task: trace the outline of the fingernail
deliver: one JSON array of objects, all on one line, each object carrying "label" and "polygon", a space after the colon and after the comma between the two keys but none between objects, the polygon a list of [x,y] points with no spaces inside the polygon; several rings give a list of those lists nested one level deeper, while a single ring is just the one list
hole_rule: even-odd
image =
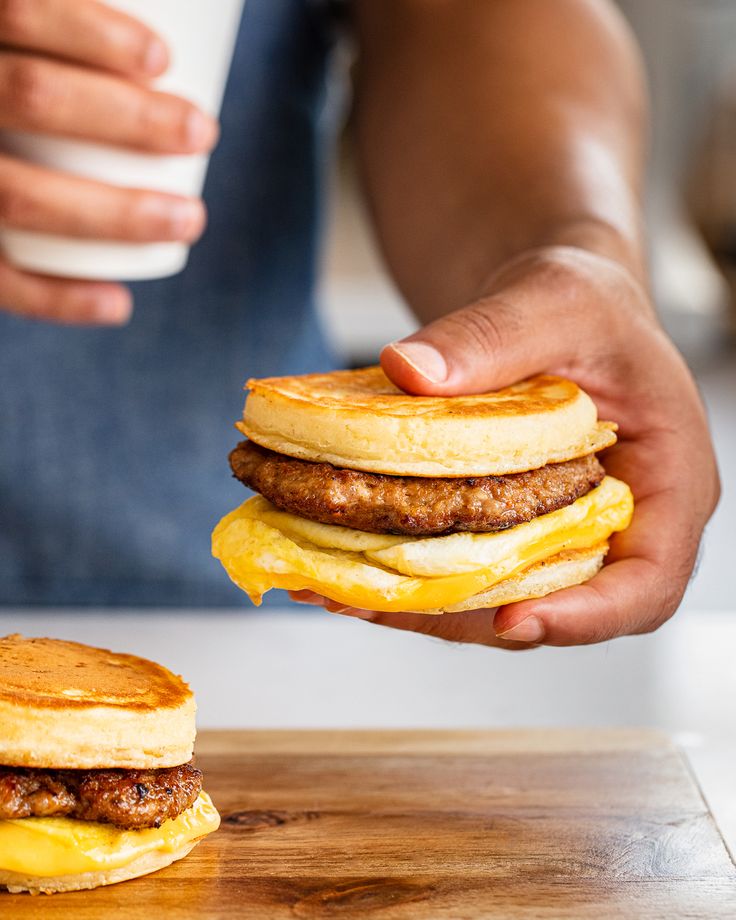
[{"label": "fingernail", "polygon": [[144,54],[143,63],[143,68],[146,74],[157,75],[164,71],[168,63],[168,52],[166,46],[161,40],[154,38],[149,43]]},{"label": "fingernail", "polygon": [[445,359],[433,346],[420,342],[401,342],[400,344],[392,343],[390,347],[417,373],[428,381],[437,384],[445,382],[448,376],[448,369]]},{"label": "fingernail", "polygon": [[519,623],[507,630],[496,634],[498,639],[520,642],[531,643],[540,642],[544,636],[544,628],[540,619],[535,616],[529,616]]},{"label": "fingernail", "polygon": [[201,201],[190,198],[177,198],[160,195],[148,195],[141,204],[140,219],[146,227],[146,233],[154,240],[175,240],[189,243],[198,238],[204,229],[206,217]]},{"label": "fingernail", "polygon": [[166,202],[165,209],[166,218],[170,226],[170,233],[173,240],[192,241],[200,235],[204,227],[204,213],[201,203],[195,200],[176,200]]},{"label": "fingernail", "polygon": [[218,137],[219,129],[217,122],[211,117],[200,111],[195,109],[187,116],[186,131],[188,145],[194,150],[208,150],[213,147]]},{"label": "fingernail", "polygon": [[100,323],[112,325],[122,325],[127,323],[130,319],[132,311],[132,300],[126,291],[125,295],[116,293],[105,296],[99,296],[96,305],[96,321]]},{"label": "fingernail", "polygon": [[359,619],[366,621],[372,621],[376,615],[374,612],[346,606],[338,609],[330,607],[326,608],[331,612],[343,615],[346,615],[352,618]]}]

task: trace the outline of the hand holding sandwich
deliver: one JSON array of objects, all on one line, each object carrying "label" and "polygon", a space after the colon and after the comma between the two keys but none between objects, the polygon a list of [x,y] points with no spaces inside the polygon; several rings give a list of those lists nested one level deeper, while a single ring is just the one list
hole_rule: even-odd
[{"label": "hand holding sandwich", "polygon": [[[518,648],[533,644],[567,645],[588,643],[654,630],[674,613],[692,572],[702,531],[718,500],[719,480],[703,407],[687,367],[658,324],[644,289],[630,273],[610,260],[569,246],[534,251],[514,260],[491,280],[486,294],[466,308],[439,319],[408,339],[387,347],[381,356],[385,372],[399,387],[413,394],[447,396],[497,389],[534,373],[549,372],[576,380],[594,399],[602,417],[617,420],[619,441],[603,458],[607,472],[630,483],[637,504],[631,528],[613,537],[606,567],[589,583],[491,611],[427,615],[360,611],[327,602],[328,609],[449,639]],[[298,599],[315,602],[316,596],[302,591]]]},{"label": "hand holding sandwich", "polygon": [[[309,603],[330,596],[329,608],[449,639],[515,647],[587,643],[655,628],[673,614],[692,571],[702,530],[718,499],[718,478],[704,413],[688,370],[657,322],[647,291],[641,201],[647,113],[645,83],[636,45],[613,4],[577,0],[442,4],[372,0],[354,5],[360,54],[355,111],[356,148],[367,197],[386,263],[406,300],[426,328],[382,353],[383,369],[252,381],[240,430],[250,439],[230,454],[234,474],[261,495],[226,517],[215,530],[212,546],[231,576],[257,604],[269,588],[287,588]],[[607,420],[619,424],[619,443],[601,457],[606,477],[594,455],[614,443]],[[637,506],[630,528],[631,498],[629,483]]]},{"label": "hand holding sandwich", "polygon": [[392,381],[410,393],[446,395],[490,390],[544,370],[571,378],[592,396],[602,417],[619,423],[619,443],[602,457],[607,472],[631,485],[637,506],[631,527],[613,538],[606,565],[591,583],[485,613],[456,613],[434,617],[383,613],[369,616],[377,622],[431,633],[448,639],[523,647],[531,642],[566,646],[655,629],[675,611],[693,569],[702,531],[719,498],[718,476],[703,407],[686,366],[658,324],[647,292],[641,206],[647,126],[646,83],[635,42],[613,5],[582,0],[525,0],[515,3],[469,4],[436,6],[429,15],[422,4],[363,3],[359,5],[363,55],[356,120],[365,185],[387,261],[406,298],[426,326],[420,333],[384,350],[381,363]]}]

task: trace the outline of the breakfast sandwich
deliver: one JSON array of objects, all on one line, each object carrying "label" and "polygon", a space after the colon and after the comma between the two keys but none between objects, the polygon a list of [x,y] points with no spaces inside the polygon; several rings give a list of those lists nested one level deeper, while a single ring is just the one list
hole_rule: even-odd
[{"label": "breakfast sandwich", "polygon": [[10,635],[0,639],[0,884],[12,892],[51,893],[94,888],[151,873],[187,855],[202,838],[219,827],[220,817],[202,786],[202,773],[191,763],[195,733],[195,700],[187,683],[160,665],[140,658],[66,641]]},{"label": "breakfast sandwich", "polygon": [[628,527],[634,506],[629,486],[606,474],[596,454],[616,442],[616,424],[598,420],[595,404],[574,382],[554,376],[537,376],[496,392],[454,397],[410,396],[395,387],[378,366],[366,369],[249,381],[243,419],[235,424],[246,437],[229,455],[233,474],[257,494],[221,520],[213,534],[213,552],[234,582],[257,604],[268,589],[309,590],[348,606],[386,612],[409,611],[432,614],[492,607],[546,594],[590,579],[602,566],[611,534]]}]

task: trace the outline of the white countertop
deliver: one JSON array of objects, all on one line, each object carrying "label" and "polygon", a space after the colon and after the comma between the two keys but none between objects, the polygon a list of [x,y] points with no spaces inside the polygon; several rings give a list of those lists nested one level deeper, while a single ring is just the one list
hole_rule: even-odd
[{"label": "white countertop", "polygon": [[683,611],[656,634],[578,649],[544,649],[514,654],[486,648],[461,646],[391,630],[312,609],[255,611],[246,607],[236,611],[74,611],[0,612],[0,635],[10,632],[67,638],[148,656],[184,675],[197,692],[200,727],[495,727],[524,726],[646,726],[665,730],[685,749],[731,849],[736,852],[736,667],[736,615]]}]

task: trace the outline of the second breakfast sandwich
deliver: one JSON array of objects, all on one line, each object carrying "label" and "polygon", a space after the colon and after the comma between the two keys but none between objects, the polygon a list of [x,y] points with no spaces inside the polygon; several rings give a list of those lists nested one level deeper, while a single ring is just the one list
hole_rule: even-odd
[{"label": "second breakfast sandwich", "polygon": [[602,566],[610,535],[629,526],[634,504],[628,486],[606,474],[595,454],[616,442],[615,424],[598,421],[594,402],[572,381],[541,375],[496,392],[468,396],[412,397],[395,388],[378,366],[357,370],[249,381],[244,416],[237,426],[247,437],[229,455],[234,475],[260,495],[248,500],[220,521],[213,534],[213,553],[256,605],[268,589],[310,590],[346,605],[378,611],[454,612],[509,603],[545,594],[590,579]]},{"label": "second breakfast sandwich", "polygon": [[195,700],[185,681],[153,661],[67,641],[11,635],[0,638],[0,884],[12,892],[53,893],[90,889],[131,879],[156,871],[187,855],[202,838],[216,830],[221,819],[202,786],[202,774],[191,762],[195,732]]}]

